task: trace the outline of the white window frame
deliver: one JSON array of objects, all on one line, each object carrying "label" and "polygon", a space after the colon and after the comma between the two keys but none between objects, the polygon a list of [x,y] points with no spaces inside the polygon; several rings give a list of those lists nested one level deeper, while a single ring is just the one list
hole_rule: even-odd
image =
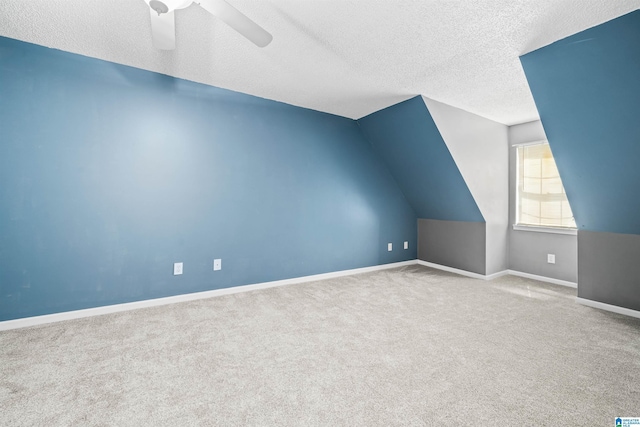
[{"label": "white window frame", "polygon": [[515,164],[516,172],[514,177],[515,181],[514,183],[515,195],[513,203],[515,204],[514,209],[515,214],[514,219],[515,223],[512,225],[513,230],[520,231],[535,232],[570,235],[577,235],[577,228],[569,227],[536,226],[534,225],[518,224],[519,211],[518,206],[518,168],[519,164],[517,156],[517,148],[519,147],[537,145],[548,143],[548,140],[544,139],[528,142],[512,144],[512,147],[516,149]]}]

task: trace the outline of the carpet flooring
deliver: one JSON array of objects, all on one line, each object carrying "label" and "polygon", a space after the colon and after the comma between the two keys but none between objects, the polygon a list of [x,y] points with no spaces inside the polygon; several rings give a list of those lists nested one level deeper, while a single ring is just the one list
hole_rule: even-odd
[{"label": "carpet flooring", "polygon": [[512,276],[482,281],[415,265],[381,271],[95,317],[0,333],[0,425],[7,426],[318,426],[485,426],[504,425],[555,426],[560,425],[613,426],[615,416],[640,416],[640,320],[575,304],[575,290]]}]

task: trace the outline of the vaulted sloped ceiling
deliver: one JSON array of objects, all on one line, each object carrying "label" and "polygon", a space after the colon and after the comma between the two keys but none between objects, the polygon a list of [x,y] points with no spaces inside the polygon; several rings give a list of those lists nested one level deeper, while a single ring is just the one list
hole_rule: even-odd
[{"label": "vaulted sloped ceiling", "polygon": [[518,59],[520,55],[639,8],[640,0],[519,0],[461,1],[439,0],[360,0],[354,1],[332,0],[227,0],[267,30],[275,37],[270,45],[262,49],[256,47],[195,4],[176,13],[176,50],[162,51],[154,49],[151,42],[148,5],[142,0],[1,0],[0,5],[0,35],[88,56],[356,119],[419,94],[505,124],[512,124],[537,119],[538,115]]},{"label": "vaulted sloped ceiling", "polygon": [[521,58],[534,97],[578,226],[578,297],[596,304],[606,304],[640,311],[640,265],[640,198],[637,193],[640,182],[640,122],[638,114],[640,105],[640,11],[636,11],[606,23],[574,35]]},{"label": "vaulted sloped ceiling", "polygon": [[544,48],[525,55],[521,59],[578,226],[580,230],[633,234],[640,234],[640,200],[638,189],[640,182],[640,118],[640,10],[569,37]]},{"label": "vaulted sloped ceiling", "polygon": [[419,218],[455,221],[484,222],[485,220],[436,125],[422,97],[416,97],[382,110],[358,120],[361,129],[376,151],[384,160]]}]

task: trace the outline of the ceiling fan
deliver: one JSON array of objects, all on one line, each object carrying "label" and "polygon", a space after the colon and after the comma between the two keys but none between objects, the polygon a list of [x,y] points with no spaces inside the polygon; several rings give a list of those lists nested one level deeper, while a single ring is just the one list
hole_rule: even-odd
[{"label": "ceiling fan", "polygon": [[151,27],[154,47],[163,50],[171,50],[175,48],[175,26],[174,11],[188,7],[193,3],[198,4],[210,13],[221,20],[259,47],[264,47],[272,41],[272,35],[224,0],[144,0],[150,8]]}]

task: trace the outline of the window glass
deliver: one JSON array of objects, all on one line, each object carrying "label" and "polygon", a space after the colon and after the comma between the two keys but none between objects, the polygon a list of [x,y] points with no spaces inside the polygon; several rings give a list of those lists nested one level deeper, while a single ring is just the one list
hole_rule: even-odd
[{"label": "window glass", "polygon": [[548,142],[539,144],[518,146],[517,151],[518,164],[517,169],[517,224],[524,225],[555,227],[576,228],[575,221]]}]

